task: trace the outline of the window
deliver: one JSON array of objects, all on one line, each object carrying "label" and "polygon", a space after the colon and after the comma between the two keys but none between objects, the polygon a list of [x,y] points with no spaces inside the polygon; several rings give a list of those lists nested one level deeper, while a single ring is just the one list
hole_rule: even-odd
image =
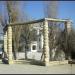
[{"label": "window", "polygon": [[36,50],[36,45],[33,45],[32,49],[35,50]]}]

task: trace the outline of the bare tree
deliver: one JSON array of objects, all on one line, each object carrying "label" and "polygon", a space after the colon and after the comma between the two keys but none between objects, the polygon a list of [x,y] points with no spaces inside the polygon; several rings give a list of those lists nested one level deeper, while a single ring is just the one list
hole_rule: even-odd
[{"label": "bare tree", "polygon": [[72,29],[69,35],[68,36],[67,41],[68,39],[67,44],[67,49],[68,55],[71,59],[75,59],[75,54],[74,56],[75,50],[75,45],[74,47],[75,43],[75,31],[72,27]]},{"label": "bare tree", "polygon": [[44,13],[45,17],[52,18],[57,18],[58,14],[58,1],[44,1]]},{"label": "bare tree", "polygon": [[[4,1],[4,5],[6,8],[7,12],[6,12],[8,17],[4,18],[2,21],[2,25],[7,25],[7,21],[9,23],[20,22],[24,22],[22,21],[26,20],[26,17],[29,17],[22,13],[24,12],[20,11],[23,9],[20,9],[20,8],[22,4],[20,4],[24,2],[20,1],[22,2],[18,1]],[[16,60],[16,53],[18,49],[19,45],[20,36],[21,34],[22,26],[20,26],[20,27],[15,25],[15,26],[12,27],[13,31],[13,45],[14,57]]]},{"label": "bare tree", "polygon": [[[58,1],[44,1],[44,13],[45,17],[50,18],[57,18],[58,14]],[[56,39],[56,33],[57,35],[56,31],[57,27],[56,28],[56,23],[54,22],[48,22],[49,30],[49,42],[50,56],[50,60],[53,60],[52,55],[55,53],[53,52],[52,54],[53,49],[55,49]]]},{"label": "bare tree", "polygon": [[[16,8],[18,2],[14,1],[6,1],[6,5],[7,9],[8,17],[9,20],[8,21],[9,23],[13,23],[16,22],[19,15],[18,14],[18,10]],[[18,38],[20,37],[17,38],[16,34],[16,32],[18,28],[16,29],[15,25],[14,27],[13,25],[13,35],[14,33],[13,38],[13,43],[14,47],[13,45],[14,49],[14,56],[16,60],[16,56],[17,46],[18,42],[17,44],[18,41],[17,40],[20,40]],[[17,39],[16,41],[16,37]],[[15,7],[15,5],[16,5],[16,6]]]}]

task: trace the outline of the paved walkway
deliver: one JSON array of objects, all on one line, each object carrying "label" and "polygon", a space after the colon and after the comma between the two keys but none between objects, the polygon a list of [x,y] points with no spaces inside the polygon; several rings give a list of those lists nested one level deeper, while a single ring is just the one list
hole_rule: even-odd
[{"label": "paved walkway", "polygon": [[72,65],[68,64],[66,65],[62,65],[50,66],[48,67],[35,65],[25,64],[14,64],[10,65],[6,64],[0,64],[0,74],[75,74],[75,65],[74,64]]}]

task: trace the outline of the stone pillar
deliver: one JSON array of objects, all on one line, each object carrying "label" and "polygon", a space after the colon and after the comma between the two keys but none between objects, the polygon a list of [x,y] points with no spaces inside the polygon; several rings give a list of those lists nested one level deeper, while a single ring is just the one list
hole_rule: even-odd
[{"label": "stone pillar", "polygon": [[5,31],[4,36],[4,51],[7,55],[7,31]]},{"label": "stone pillar", "polygon": [[[66,32],[66,45],[67,47],[68,37],[70,33],[72,28],[72,23],[69,19],[69,21],[65,22]],[[67,56],[68,60],[71,60],[71,51],[69,49],[68,51],[68,47],[67,50],[68,55]]]},{"label": "stone pillar", "polygon": [[8,34],[7,32],[8,36],[8,40],[7,38],[8,42],[8,63],[11,64],[13,63],[12,56],[12,27],[10,26],[8,26]]},{"label": "stone pillar", "polygon": [[44,21],[43,30],[43,37],[44,41],[43,39],[44,45],[43,49],[44,51],[44,58],[45,66],[49,66],[49,43],[48,30],[48,21],[46,20]]},{"label": "stone pillar", "polygon": [[66,24],[67,29],[66,27],[68,35],[70,34],[72,27],[72,22],[71,21],[67,21]]}]

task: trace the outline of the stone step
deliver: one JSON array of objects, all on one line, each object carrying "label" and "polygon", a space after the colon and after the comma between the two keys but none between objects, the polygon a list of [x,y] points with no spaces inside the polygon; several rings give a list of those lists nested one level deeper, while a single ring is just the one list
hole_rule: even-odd
[{"label": "stone step", "polygon": [[30,61],[24,60],[14,60],[14,63],[21,64],[30,64]]}]

